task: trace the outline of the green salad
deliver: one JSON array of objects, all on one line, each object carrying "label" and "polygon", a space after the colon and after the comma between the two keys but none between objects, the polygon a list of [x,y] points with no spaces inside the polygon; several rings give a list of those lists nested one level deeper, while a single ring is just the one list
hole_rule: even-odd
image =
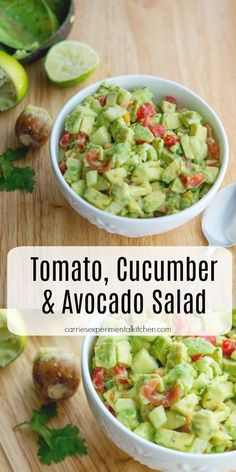
[{"label": "green salad", "polygon": [[183,337],[169,337],[165,336],[149,337],[99,337],[95,344],[92,365],[92,379],[95,389],[107,408],[121,423],[140,437],[162,446],[180,451],[194,453],[219,453],[236,449],[236,317],[235,315],[234,328],[227,336]]},{"label": "green salad", "polygon": [[112,214],[134,218],[147,218],[173,214],[189,207],[201,199],[209,190],[216,180],[220,165],[220,153],[218,145],[215,141],[211,127],[197,111],[181,108],[174,96],[167,96],[157,102],[149,88],[138,88],[132,91],[103,83],[93,95],[88,97],[67,116],[64,129],[60,141],[60,169],[66,181],[77,194],[91,204],[100,209]]}]

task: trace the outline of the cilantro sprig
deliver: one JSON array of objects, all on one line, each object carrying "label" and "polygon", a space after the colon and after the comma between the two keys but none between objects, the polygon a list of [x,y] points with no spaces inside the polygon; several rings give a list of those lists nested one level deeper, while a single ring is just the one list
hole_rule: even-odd
[{"label": "cilantro sprig", "polygon": [[33,410],[32,418],[16,425],[14,429],[17,429],[25,425],[31,426],[32,430],[39,434],[38,443],[39,447],[38,452],[39,461],[43,464],[49,465],[53,462],[57,463],[63,460],[68,456],[73,456],[77,454],[82,455],[87,454],[87,447],[85,444],[85,439],[80,436],[80,430],[76,425],[68,424],[66,426],[57,429],[46,426],[46,423],[57,414],[57,407],[56,403],[51,403],[41,407],[39,410]]},{"label": "cilantro sprig", "polygon": [[34,186],[35,182],[34,177],[36,172],[30,167],[18,167],[13,164],[13,162],[26,157],[27,156],[28,148],[21,148],[13,149],[7,148],[0,156],[0,191],[6,190],[7,191],[12,191],[17,189],[32,193]]}]

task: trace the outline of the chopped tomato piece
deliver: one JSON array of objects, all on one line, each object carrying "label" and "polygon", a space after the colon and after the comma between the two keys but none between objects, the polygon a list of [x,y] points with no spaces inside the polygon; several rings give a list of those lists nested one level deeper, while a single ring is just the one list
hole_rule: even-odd
[{"label": "chopped tomato piece", "polygon": [[64,131],[61,136],[59,144],[62,149],[67,150],[69,145],[70,139],[70,133],[68,132]]},{"label": "chopped tomato piece", "polygon": [[139,121],[140,121],[150,116],[154,116],[157,113],[155,108],[153,104],[149,102],[145,103],[138,109],[136,120]]},{"label": "chopped tomato piece", "polygon": [[174,104],[178,107],[179,104],[178,103],[177,99],[175,97],[171,96],[166,96],[164,100]]},{"label": "chopped tomato piece", "polygon": [[97,172],[101,174],[103,173],[110,168],[112,164],[111,160],[106,161],[102,163],[99,160],[99,150],[97,149],[93,149],[87,153],[86,158],[87,161],[92,170],[97,170]]},{"label": "chopped tomato piece", "polygon": [[193,363],[194,362],[195,362],[203,357],[201,354],[196,354],[191,357]]},{"label": "chopped tomato piece", "polygon": [[183,186],[187,189],[191,189],[196,188],[203,183],[205,179],[204,175],[200,174],[190,174],[186,175],[183,175],[182,174],[181,179]]},{"label": "chopped tomato piece", "polygon": [[163,407],[166,408],[170,408],[172,404],[176,403],[181,397],[181,390],[180,386],[177,385],[173,387],[172,388],[166,395],[162,403]]},{"label": "chopped tomato piece", "polygon": [[224,355],[228,357],[231,357],[232,353],[236,350],[236,341],[234,340],[226,339],[222,341],[222,350]]},{"label": "chopped tomato piece", "polygon": [[111,414],[115,416],[115,412],[113,408],[107,403],[104,403],[104,405],[108,410]]},{"label": "chopped tomato piece", "polygon": [[212,129],[212,128],[209,123],[206,123],[205,126],[207,130],[207,137],[211,138],[213,134]]},{"label": "chopped tomato piece", "polygon": [[99,100],[100,105],[103,107],[105,106],[107,99],[107,97],[100,97]]},{"label": "chopped tomato piece", "polygon": [[123,366],[122,365],[118,365],[113,369],[112,373],[115,378],[115,382],[124,384],[129,383],[129,377],[127,369]]},{"label": "chopped tomato piece", "polygon": [[214,142],[208,142],[208,154],[211,158],[218,159],[219,159],[219,152],[220,154],[219,146]]},{"label": "chopped tomato piece", "polygon": [[143,144],[147,141],[140,140],[137,140],[136,143],[137,145],[142,144]]},{"label": "chopped tomato piece", "polygon": [[144,397],[148,399],[153,406],[158,406],[162,405],[165,408],[170,408],[171,405],[176,402],[181,398],[181,390],[179,386],[176,386],[171,389],[165,396],[160,397],[160,394],[158,397],[158,390],[159,380],[158,378],[154,378],[144,384],[141,389],[141,393]]},{"label": "chopped tomato piece", "polygon": [[186,417],[186,421],[184,425],[181,428],[181,432],[184,432],[189,433],[191,430],[192,420],[192,416],[190,415]]},{"label": "chopped tomato piece", "polygon": [[150,124],[149,127],[150,130],[155,137],[158,137],[163,138],[164,135],[166,131],[165,127],[161,124],[154,125]]},{"label": "chopped tomato piece", "polygon": [[65,161],[64,161],[60,163],[59,166],[61,173],[64,175],[67,169],[67,166]]},{"label": "chopped tomato piece", "polygon": [[170,147],[174,146],[175,145],[177,141],[176,137],[170,134],[167,134],[164,139],[164,142],[165,146]]},{"label": "chopped tomato piece", "polygon": [[104,392],[105,382],[104,369],[99,367],[96,367],[92,375],[92,380],[94,387],[98,393],[102,393]]},{"label": "chopped tomato piece", "polygon": [[77,146],[82,148],[83,149],[85,148],[87,143],[88,139],[87,135],[85,133],[79,132],[75,137],[76,144]]}]

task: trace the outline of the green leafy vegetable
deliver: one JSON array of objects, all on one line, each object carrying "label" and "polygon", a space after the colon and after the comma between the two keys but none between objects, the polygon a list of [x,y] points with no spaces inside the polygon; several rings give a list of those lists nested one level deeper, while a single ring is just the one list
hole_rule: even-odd
[{"label": "green leafy vegetable", "polygon": [[35,171],[30,167],[17,167],[12,164],[12,162],[26,157],[28,150],[27,148],[19,148],[14,150],[12,149],[6,149],[2,155],[0,155],[0,191],[6,190],[7,191],[12,191],[17,189],[32,193],[34,186],[35,180],[34,182]]},{"label": "green leafy vegetable", "polygon": [[78,427],[70,424],[58,429],[48,427],[44,424],[46,423],[57,414],[57,407],[56,403],[52,403],[43,406],[38,410],[33,410],[32,418],[16,425],[14,429],[16,429],[24,425],[30,425],[33,431],[38,432],[39,435],[38,442],[39,447],[38,452],[38,456],[41,463],[49,465],[53,462],[57,463],[63,460],[68,456],[72,456],[77,454],[82,455],[87,454],[87,448],[85,444],[85,439],[80,436],[80,431]]},{"label": "green leafy vegetable", "polygon": [[58,29],[59,23],[57,18],[45,0],[0,0],[0,42],[7,46],[17,49],[23,49],[27,51],[31,51],[35,49],[46,40]]}]

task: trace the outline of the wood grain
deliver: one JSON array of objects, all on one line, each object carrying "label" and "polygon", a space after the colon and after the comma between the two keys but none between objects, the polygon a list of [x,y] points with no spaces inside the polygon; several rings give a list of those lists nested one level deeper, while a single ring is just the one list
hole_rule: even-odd
[{"label": "wood grain", "polygon": [[[133,73],[140,73],[157,75],[177,81],[193,89],[213,107],[224,123],[230,144],[230,162],[223,185],[236,179],[236,136],[235,129],[236,103],[234,95],[236,76],[236,34],[235,30],[236,4],[235,0],[119,0],[76,0],[76,21],[70,37],[86,42],[97,50],[101,59],[100,67],[88,80],[79,87],[60,89],[48,83],[43,72],[42,61],[27,67],[30,80],[30,90],[25,100],[15,109],[0,115],[0,127],[1,133],[0,150],[15,144],[13,125],[17,116],[28,102],[46,107],[55,117],[65,101],[79,89],[95,81],[109,76]],[[36,169],[37,183],[33,196],[17,192],[1,193],[0,210],[0,239],[1,243],[0,262],[0,306],[6,305],[6,260],[8,251],[15,246],[30,245],[205,245],[206,241],[201,233],[200,216],[185,226],[167,234],[132,240],[109,234],[93,226],[78,215],[66,204],[57,187],[50,166],[48,147],[46,146],[39,151],[32,153],[27,162]],[[35,438],[26,431],[14,433],[12,429],[15,423],[29,416],[32,408],[38,405],[38,400],[32,388],[31,377],[32,358],[38,345],[55,343],[69,346],[79,353],[79,339],[44,338],[30,340],[26,351],[16,363],[2,372],[0,380],[1,419],[0,436],[0,471],[33,472],[49,470],[39,464],[36,457]],[[149,469],[138,464],[121,452],[98,430],[87,405],[82,388],[79,393],[61,409],[61,418],[79,423],[89,445],[90,455],[84,458],[68,459],[63,464],[49,468],[53,471],[86,471],[143,472]]]}]

